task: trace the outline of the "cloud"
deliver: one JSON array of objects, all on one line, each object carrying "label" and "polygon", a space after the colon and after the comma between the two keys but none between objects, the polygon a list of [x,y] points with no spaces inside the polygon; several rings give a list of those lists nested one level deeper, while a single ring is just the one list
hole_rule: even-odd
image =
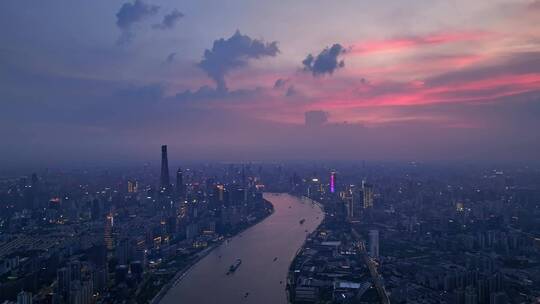
[{"label": "cloud", "polygon": [[202,61],[197,65],[202,69],[216,82],[218,90],[227,91],[225,77],[230,71],[247,65],[249,59],[257,59],[268,56],[272,57],[277,55],[280,52],[276,41],[269,43],[264,42],[263,40],[253,39],[246,35],[242,35],[238,30],[234,35],[227,39],[223,39],[215,40],[211,49],[207,49],[204,54]]},{"label": "cloud", "polygon": [[174,53],[170,53],[167,57],[165,61],[166,63],[171,64],[174,60],[176,56],[176,52],[172,52]]},{"label": "cloud", "polygon": [[339,56],[344,54],[347,51],[339,44],[333,44],[330,48],[326,48],[322,51],[315,57],[310,53],[302,62],[305,71],[312,72],[313,76],[317,76],[327,74],[331,74],[338,69],[344,67],[344,60],[339,60]]},{"label": "cloud", "polygon": [[159,29],[163,30],[167,29],[171,29],[177,24],[178,20],[185,16],[184,15],[184,14],[179,11],[175,9],[170,13],[165,15],[162,20],[161,23],[153,25],[154,30],[155,29]]},{"label": "cloud", "polygon": [[534,1],[530,3],[529,3],[528,7],[529,9],[540,10],[540,0],[536,0]]},{"label": "cloud", "polygon": [[209,86],[202,86],[197,90],[193,91],[189,90],[184,91],[176,94],[176,99],[180,101],[187,101],[208,100],[222,98],[227,95],[227,91],[219,91]]},{"label": "cloud", "polygon": [[156,14],[159,10],[159,6],[147,4],[141,0],[135,0],[135,2],[130,2],[124,3],[116,15],[117,19],[116,23],[119,28],[123,30],[130,29],[133,24],[141,21],[145,18],[152,15]]},{"label": "cloud", "polygon": [[[539,129],[540,101],[537,94],[525,100],[506,99],[499,104],[487,103],[455,103],[368,107],[341,110],[321,105],[279,102],[260,95],[245,95],[244,99],[236,96],[246,91],[218,92],[213,87],[200,90],[218,97],[230,96],[229,102],[174,102],[162,96],[164,87],[158,84],[141,84],[133,85],[129,82],[81,78],[69,79],[31,73],[20,75],[11,70],[0,70],[0,75],[21,84],[17,91],[4,90],[4,111],[0,111],[0,132],[8,142],[0,148],[0,153],[12,163],[70,161],[115,159],[110,153],[129,155],[126,161],[136,158],[147,159],[162,142],[178,143],[179,156],[197,159],[252,159],[254,154],[261,159],[289,159],[293,158],[316,159],[332,158],[361,159],[435,159],[439,158],[460,159],[513,159],[538,159],[540,148],[540,135],[532,130]],[[266,119],[273,111],[296,111],[294,123]],[[328,111],[334,121],[357,118],[368,121],[367,126],[335,124],[328,121]],[[86,138],[81,145],[58,150],[61,141],[75,141],[81,138]],[[55,156],[36,160],[35,147]],[[14,88],[11,82],[0,81],[0,88]],[[375,124],[369,123],[371,117],[380,117],[382,122]],[[478,124],[484,128],[451,126]],[[306,126],[300,126],[301,119],[307,117]],[[141,136],[149,139],[141,144]],[[344,118],[342,112],[352,113]],[[325,111],[309,111],[320,108]],[[35,96],[28,100],[29,93]],[[401,90],[398,84],[394,90]],[[59,90],[67,87],[71,90]]]},{"label": "cloud", "polygon": [[117,20],[116,23],[117,27],[123,31],[117,42],[119,44],[125,44],[131,42],[135,35],[133,27],[136,23],[143,21],[144,19],[157,13],[160,7],[156,5],[147,4],[141,0],[136,0],[133,2],[127,2],[122,5],[116,16]]},{"label": "cloud", "polygon": [[284,95],[285,97],[289,97],[294,96],[298,94],[298,92],[295,87],[291,84],[291,80],[289,79],[280,78],[275,81],[273,88],[275,90],[283,90],[285,91]]},{"label": "cloud", "polygon": [[426,46],[432,46],[460,42],[484,40],[494,34],[478,31],[461,32],[443,32],[431,33],[423,35],[408,36],[404,36],[381,40],[370,40],[355,44],[351,46],[351,53],[356,54],[369,54],[373,53],[397,51]]},{"label": "cloud", "polygon": [[[348,78],[350,82],[355,84],[352,90],[344,89],[343,79],[330,80],[323,83],[317,82],[316,93],[311,93],[312,101],[310,108],[314,107],[332,111],[336,117],[348,117],[349,120],[353,120],[351,112],[354,109],[368,108],[374,106],[387,105],[408,105],[437,103],[478,102],[484,102],[488,103],[498,99],[530,93],[538,94],[540,90],[540,52],[520,52],[500,55],[480,65],[472,65],[454,69],[450,68],[444,72],[417,79],[397,80],[389,79],[376,79],[359,83],[358,77]],[[426,64],[422,59],[417,61],[417,65]],[[346,88],[351,88],[348,83]]]},{"label": "cloud", "polygon": [[468,82],[473,82],[485,79],[492,79],[498,77],[512,75],[525,75],[527,74],[536,75],[540,74],[540,52],[517,52],[500,56],[497,61],[489,65],[473,66],[455,71],[451,71],[428,79],[425,81],[431,85],[444,85]]},{"label": "cloud", "polygon": [[289,81],[288,79],[286,79],[280,78],[276,80],[274,85],[273,88],[275,89],[279,89],[285,87],[286,85]]},{"label": "cloud", "polygon": [[126,45],[130,43],[134,39],[135,35],[135,33],[131,30],[125,30],[123,31],[122,31],[117,41],[117,44],[120,45]]},{"label": "cloud", "polygon": [[317,127],[325,125],[328,121],[328,118],[329,114],[324,111],[316,110],[314,111],[309,111],[305,112],[305,125],[308,127]]},{"label": "cloud", "polygon": [[290,85],[292,86],[289,86],[285,94],[286,97],[289,97],[297,95],[298,93],[294,86]]},{"label": "cloud", "polygon": [[230,91],[226,89],[213,88],[209,86],[202,86],[197,90],[193,91],[189,90],[184,91],[176,94],[176,100],[189,102],[194,101],[200,101],[223,100],[241,100],[247,97],[251,97],[256,96],[261,93],[262,89],[258,88],[248,90],[246,89],[232,90]]},{"label": "cloud", "polygon": [[164,87],[160,84],[151,84],[147,85],[137,86],[131,85],[126,88],[122,88],[115,91],[113,97],[118,98],[132,102],[136,101],[139,102],[145,102],[149,101],[154,102],[160,100],[164,97]]}]

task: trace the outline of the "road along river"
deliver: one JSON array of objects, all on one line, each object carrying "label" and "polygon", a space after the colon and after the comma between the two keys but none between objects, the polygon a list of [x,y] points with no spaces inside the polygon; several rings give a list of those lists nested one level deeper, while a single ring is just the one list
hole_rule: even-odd
[{"label": "road along river", "polygon": [[[302,199],[286,194],[275,194],[267,193],[263,196],[274,205],[274,213],[260,223],[254,226],[225,242],[214,250],[191,268],[164,296],[160,303],[167,304],[179,303],[218,304],[254,303],[259,304],[287,304],[285,288],[288,268],[297,251],[303,244],[307,234],[315,230],[325,216],[319,206],[306,199]],[[241,263],[233,274],[227,275],[230,266],[235,263],[237,259],[241,259]]]}]

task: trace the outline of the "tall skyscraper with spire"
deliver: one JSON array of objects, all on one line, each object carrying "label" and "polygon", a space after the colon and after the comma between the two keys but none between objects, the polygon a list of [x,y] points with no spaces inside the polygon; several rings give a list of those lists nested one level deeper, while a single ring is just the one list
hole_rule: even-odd
[{"label": "tall skyscraper with spire", "polygon": [[162,145],[161,150],[161,170],[160,187],[163,189],[170,189],[171,183],[170,185],[170,180],[168,164],[167,147],[167,145]]}]

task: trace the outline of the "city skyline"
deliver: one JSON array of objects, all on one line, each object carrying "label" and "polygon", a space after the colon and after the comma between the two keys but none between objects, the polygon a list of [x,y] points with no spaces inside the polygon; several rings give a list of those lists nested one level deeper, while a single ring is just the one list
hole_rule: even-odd
[{"label": "city skyline", "polygon": [[167,145],[155,146],[155,157],[161,149],[161,167],[144,164],[121,168],[94,167],[82,170],[47,170],[27,176],[1,176],[0,181],[0,301],[11,304],[177,303],[237,303],[242,300],[251,303],[416,303],[422,301],[452,304],[502,304],[534,302],[540,298],[538,255],[539,251],[539,170],[537,165],[498,165],[492,166],[415,163],[347,163],[309,162],[226,163],[184,164],[171,178]]},{"label": "city skyline", "polygon": [[152,160],[155,146],[168,143],[176,159],[241,161],[254,160],[450,160],[537,161],[540,154],[540,139],[537,130],[540,126],[540,33],[534,25],[540,15],[540,2],[534,0],[420,1],[393,2],[347,1],[338,4],[322,1],[296,1],[285,6],[270,1],[253,3],[200,1],[95,1],[82,3],[60,0],[41,3],[7,0],[0,4],[1,35],[4,43],[0,49],[0,133],[3,141],[0,152],[3,165],[35,164],[54,165],[69,162],[110,162]]}]

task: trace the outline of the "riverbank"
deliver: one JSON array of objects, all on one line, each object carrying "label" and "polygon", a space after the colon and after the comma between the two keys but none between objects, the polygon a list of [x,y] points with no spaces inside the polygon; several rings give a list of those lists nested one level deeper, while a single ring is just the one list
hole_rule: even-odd
[{"label": "riverbank", "polygon": [[194,265],[195,265],[214,250],[220,246],[226,241],[240,234],[244,231],[258,224],[263,221],[274,213],[274,207],[268,200],[264,199],[263,202],[265,204],[264,209],[270,211],[265,213],[265,215],[248,224],[241,227],[233,233],[228,235],[219,241],[210,245],[210,246],[195,254],[195,258],[187,265],[176,273],[174,277],[166,284],[165,284],[149,303],[152,304],[156,304],[160,303],[160,302],[170,289],[180,283],[185,276],[187,275]]},{"label": "riverbank", "polygon": [[[288,194],[279,194],[265,193],[264,198],[274,204],[274,213],[262,222],[239,234],[217,247],[187,271],[178,284],[174,285],[160,302],[164,304],[185,303],[195,303],[206,304],[223,303],[284,304],[288,302],[285,288],[288,269],[296,252],[303,244],[307,235],[319,225],[322,217],[322,213],[318,206]],[[231,266],[239,259],[242,263],[233,274],[226,274]]]},{"label": "riverbank", "polygon": [[[300,303],[309,302],[326,303],[339,301],[340,303],[358,302],[375,303],[373,302],[389,303],[388,296],[384,288],[383,281],[376,269],[376,263],[365,253],[365,239],[356,232],[350,222],[341,217],[336,215],[336,206],[332,200],[328,200],[325,209],[328,214],[318,228],[312,233],[296,256],[289,269],[287,285],[289,303]],[[317,278],[315,285],[312,278]]]},{"label": "riverbank", "polygon": [[287,303],[289,304],[293,303],[294,293],[294,286],[293,280],[294,282],[293,276],[294,278],[293,268],[296,262],[298,255],[305,249],[308,239],[311,234],[317,233],[320,226],[324,223],[325,217],[324,206],[319,202],[311,199],[305,196],[295,196],[304,201],[306,201],[314,205],[318,206],[321,211],[322,215],[322,219],[320,223],[313,232],[309,235],[307,235],[305,240],[301,247],[297,250],[289,266],[289,269],[287,275],[286,285]]}]

